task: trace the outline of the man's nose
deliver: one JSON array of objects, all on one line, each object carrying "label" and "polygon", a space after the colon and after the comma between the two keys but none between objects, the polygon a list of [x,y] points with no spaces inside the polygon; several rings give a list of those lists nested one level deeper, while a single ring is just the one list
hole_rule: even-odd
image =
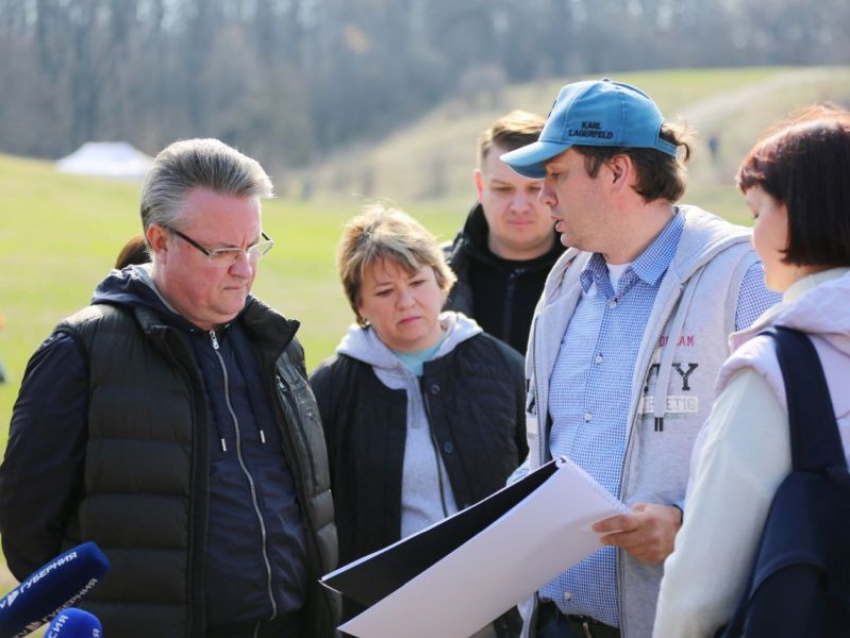
[{"label": "man's nose", "polygon": [[248,254],[243,252],[239,254],[235,262],[230,266],[229,272],[235,276],[250,278],[253,273],[256,266],[256,262],[251,260]]},{"label": "man's nose", "polygon": [[525,212],[531,209],[533,203],[530,195],[524,191],[518,190],[513,198],[512,205],[513,209],[518,212]]},{"label": "man's nose", "polygon": [[538,196],[538,201],[542,204],[550,207],[555,205],[556,201],[554,190],[544,181]]}]

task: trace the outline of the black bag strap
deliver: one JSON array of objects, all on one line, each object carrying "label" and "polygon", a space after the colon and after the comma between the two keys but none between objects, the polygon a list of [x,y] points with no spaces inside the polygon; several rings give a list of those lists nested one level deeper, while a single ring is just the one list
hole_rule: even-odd
[{"label": "black bag strap", "polygon": [[835,414],[822,366],[815,347],[807,335],[799,331],[783,327],[773,327],[761,333],[773,338],[776,345],[776,353],[782,373],[786,392],[793,471],[816,471],[833,466],[846,467],[842,445],[835,418]]},{"label": "black bag strap", "polygon": [[[835,470],[836,477],[846,482],[847,468],[833,407],[822,366],[817,352],[808,336],[799,331],[783,327],[772,327],[760,333],[773,339],[784,382],[787,406],[793,471],[821,471],[832,474]],[[755,565],[749,575],[743,594],[729,623],[716,632],[715,637],[736,638],[743,635],[753,588],[755,572]],[[763,531],[758,550],[765,540]]]}]

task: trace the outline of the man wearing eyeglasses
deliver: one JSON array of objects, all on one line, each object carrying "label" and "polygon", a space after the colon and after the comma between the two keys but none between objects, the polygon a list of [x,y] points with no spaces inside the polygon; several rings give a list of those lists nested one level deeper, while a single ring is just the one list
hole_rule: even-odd
[{"label": "man wearing eyeglasses", "polygon": [[20,580],[61,551],[85,541],[95,541],[111,560],[111,571],[82,604],[101,619],[106,634],[130,638],[227,636],[231,638],[332,636],[335,622],[334,603],[316,580],[336,565],[336,540],[325,447],[314,399],[307,385],[302,350],[294,336],[299,323],[285,319],[249,294],[260,260],[274,244],[262,230],[260,200],[272,195],[272,183],[258,163],[216,140],[191,140],[174,143],[159,154],[141,192],[141,218],[153,263],[113,271],[97,288],[91,305],[61,323],[30,360],[13,415],[5,460],[0,468],[0,534],[9,569]]}]

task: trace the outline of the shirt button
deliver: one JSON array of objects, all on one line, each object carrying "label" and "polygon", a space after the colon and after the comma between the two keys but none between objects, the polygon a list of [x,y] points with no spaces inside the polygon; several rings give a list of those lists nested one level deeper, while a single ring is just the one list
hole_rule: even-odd
[{"label": "shirt button", "polygon": [[444,452],[447,454],[452,454],[455,448],[454,447],[453,443],[449,441],[445,442],[444,442],[442,447]]},{"label": "shirt button", "polygon": [[564,592],[564,598],[566,602],[570,602],[572,598],[572,593],[570,592]]},{"label": "shirt button", "polygon": [[594,359],[595,363],[600,364],[602,363],[603,359],[602,355],[601,354],[597,354]]},{"label": "shirt button", "polygon": [[440,392],[440,386],[436,384],[433,384],[430,388],[430,393],[435,396],[439,394]]},{"label": "shirt button", "polygon": [[585,422],[589,422],[592,420],[593,416],[590,412],[586,412],[584,415],[584,420]]},{"label": "shirt button", "polygon": [[617,306],[617,301],[616,299],[612,299],[607,302],[607,306],[612,309],[616,308]]}]

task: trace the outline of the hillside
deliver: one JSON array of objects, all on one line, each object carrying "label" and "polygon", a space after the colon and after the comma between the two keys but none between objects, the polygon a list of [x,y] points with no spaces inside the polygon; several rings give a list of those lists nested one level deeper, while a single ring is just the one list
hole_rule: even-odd
[{"label": "hillside", "polygon": [[[479,133],[500,115],[516,107],[546,115],[561,85],[578,77],[563,80],[505,87],[493,95],[481,95],[477,101],[453,101],[445,104],[424,118],[390,134],[381,143],[349,149],[330,158],[309,175],[313,192],[357,201],[373,197],[389,198],[403,207],[415,202],[436,200],[450,202],[463,209],[474,194],[471,175],[476,161],[476,140]],[[701,135],[691,168],[694,195],[719,185],[729,186],[737,164],[755,139],[770,122],[802,105],[817,101],[831,100],[850,104],[850,67],[786,68],[757,67],[719,70],[711,69],[609,74],[613,79],[635,84],[649,93],[659,104],[667,118],[683,120]],[[720,141],[717,161],[713,163],[704,142],[714,133]],[[290,194],[300,193],[308,173],[290,175]]]}]

